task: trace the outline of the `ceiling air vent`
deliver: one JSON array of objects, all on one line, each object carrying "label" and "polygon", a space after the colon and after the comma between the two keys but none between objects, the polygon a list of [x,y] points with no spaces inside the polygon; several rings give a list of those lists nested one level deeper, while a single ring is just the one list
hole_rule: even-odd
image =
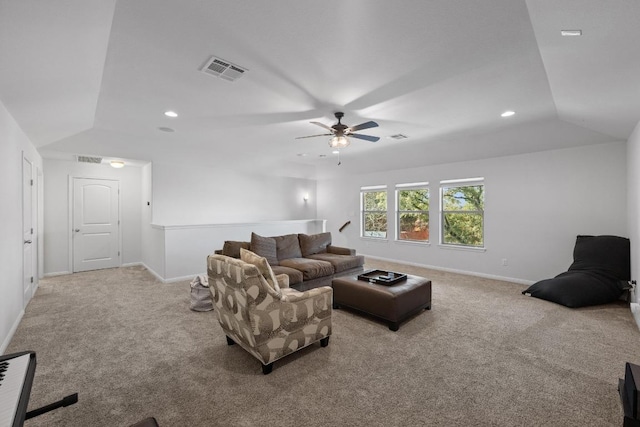
[{"label": "ceiling air vent", "polygon": [[400,133],[397,134],[391,135],[388,137],[394,139],[399,140],[409,138],[405,135]]},{"label": "ceiling air vent", "polygon": [[213,56],[204,66],[201,71],[207,74],[213,75],[229,81],[234,81],[242,77],[247,70],[228,61]]},{"label": "ceiling air vent", "polygon": [[99,164],[102,162],[102,158],[101,157],[97,157],[83,156],[80,155],[76,156],[78,162],[91,163]]}]

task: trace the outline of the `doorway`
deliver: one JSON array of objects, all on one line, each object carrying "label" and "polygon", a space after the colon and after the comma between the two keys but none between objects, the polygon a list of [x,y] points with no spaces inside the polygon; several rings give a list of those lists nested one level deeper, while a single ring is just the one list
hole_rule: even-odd
[{"label": "doorway", "polygon": [[73,178],[73,206],[72,229],[73,263],[73,273],[78,272],[117,267],[121,266],[120,251],[120,220],[119,197],[119,181],[115,180],[87,178]]}]

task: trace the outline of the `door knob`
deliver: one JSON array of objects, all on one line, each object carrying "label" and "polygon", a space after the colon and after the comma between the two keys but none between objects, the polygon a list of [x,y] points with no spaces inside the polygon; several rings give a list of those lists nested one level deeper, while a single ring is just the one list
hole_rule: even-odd
[{"label": "door knob", "polygon": [[24,240],[24,244],[31,244],[32,242],[32,240]]}]

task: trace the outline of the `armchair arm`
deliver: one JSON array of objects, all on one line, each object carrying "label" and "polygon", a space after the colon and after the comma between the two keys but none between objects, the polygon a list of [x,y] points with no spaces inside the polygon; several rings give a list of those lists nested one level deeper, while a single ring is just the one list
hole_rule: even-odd
[{"label": "armchair arm", "polygon": [[282,289],[289,288],[289,276],[286,274],[277,274],[279,275],[275,275],[275,279],[277,280],[278,286]]},{"label": "armchair arm", "polygon": [[288,293],[282,295],[282,301],[284,302],[293,303],[303,301],[321,295],[325,294],[329,294],[330,299],[332,300],[332,295],[333,289],[329,286],[324,286],[302,292]]},{"label": "armchair arm", "polygon": [[341,255],[356,255],[356,250],[354,249],[347,248],[330,245],[328,245],[327,248],[327,252],[329,253]]},{"label": "armchair arm", "polygon": [[218,249],[214,251],[214,254],[222,255],[223,253],[222,254],[222,249]]}]

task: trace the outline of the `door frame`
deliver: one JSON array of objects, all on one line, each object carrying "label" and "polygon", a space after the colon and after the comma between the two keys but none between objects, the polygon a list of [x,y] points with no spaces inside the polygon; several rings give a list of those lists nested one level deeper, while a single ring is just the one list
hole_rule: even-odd
[{"label": "door frame", "polygon": [[109,177],[78,175],[69,174],[68,177],[68,271],[73,274],[74,272],[74,228],[73,224],[74,200],[75,195],[74,188],[74,179],[92,179],[118,182],[118,219],[120,222],[118,229],[118,267],[122,267],[122,206],[120,192],[122,188],[120,179]]},{"label": "door frame", "polygon": [[35,294],[39,283],[39,271],[38,264],[39,260],[38,253],[40,249],[39,229],[38,222],[39,218],[38,211],[37,199],[39,192],[39,182],[35,177],[38,170],[36,163],[31,159],[27,152],[21,151],[21,163],[22,177],[21,181],[22,191],[22,205],[21,209],[22,215],[21,240],[24,241],[24,218],[25,214],[24,197],[25,188],[24,179],[24,161],[28,162],[31,167],[31,183],[30,187],[31,209],[31,226],[32,230],[31,237],[31,267],[32,281],[29,287],[29,294],[27,298],[24,289],[24,281],[25,271],[24,254],[23,254],[21,282],[23,305],[24,310]]}]

